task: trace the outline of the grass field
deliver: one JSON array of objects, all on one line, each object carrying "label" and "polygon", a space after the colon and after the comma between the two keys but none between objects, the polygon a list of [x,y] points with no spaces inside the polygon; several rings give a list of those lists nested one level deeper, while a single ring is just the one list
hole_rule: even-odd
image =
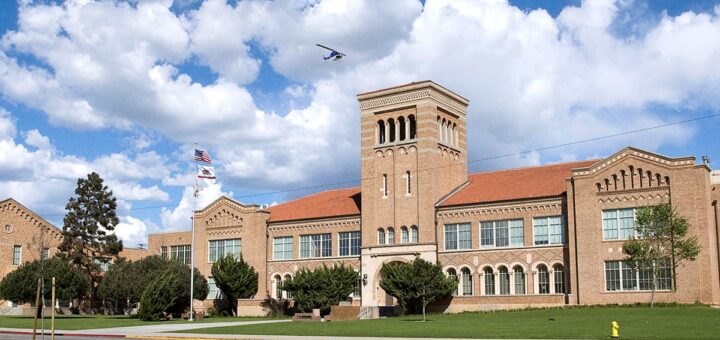
[{"label": "grass field", "polygon": [[[65,315],[56,317],[56,329],[63,330],[77,330],[120,327],[137,326],[157,324],[180,323],[187,323],[187,320],[175,320],[169,321],[149,322],[122,316],[105,316],[83,315]],[[0,316],[0,328],[17,328],[32,329],[33,325],[33,317],[5,316]],[[230,321],[261,320],[260,318],[215,317],[213,318],[207,318],[200,321],[192,321],[195,323],[206,323]],[[45,323],[45,329],[50,329],[50,318],[46,316]],[[40,328],[40,319],[38,319],[38,328]]]},{"label": "grass field", "polygon": [[614,319],[619,323],[621,338],[630,339],[720,339],[720,310],[704,306],[646,307],[627,307],[584,307],[477,313],[469,313],[449,315],[431,315],[423,324],[421,316],[413,316],[372,320],[333,322],[300,322],[200,329],[186,332],[191,333],[222,334],[341,336],[396,337],[407,337],[486,338],[565,338],[608,339],[610,334],[610,324]]}]

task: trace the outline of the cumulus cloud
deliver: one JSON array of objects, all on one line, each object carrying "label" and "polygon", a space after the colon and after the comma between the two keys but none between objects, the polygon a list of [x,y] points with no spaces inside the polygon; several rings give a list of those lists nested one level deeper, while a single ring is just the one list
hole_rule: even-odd
[{"label": "cumulus cloud", "polygon": [[197,210],[203,209],[221,196],[227,196],[232,197],[232,192],[227,193],[222,191],[222,186],[219,184],[210,184],[200,191],[197,198],[193,198],[193,188],[189,187],[185,188],[179,203],[174,209],[163,208],[160,215],[164,231],[177,231],[190,230],[192,222],[191,218],[193,207]]}]

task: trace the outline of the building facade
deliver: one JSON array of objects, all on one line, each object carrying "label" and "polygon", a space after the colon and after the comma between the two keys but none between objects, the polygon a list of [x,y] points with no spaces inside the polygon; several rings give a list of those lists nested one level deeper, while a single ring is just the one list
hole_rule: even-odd
[{"label": "building facade", "polygon": [[[259,302],[267,295],[278,298],[292,298],[278,286],[300,269],[340,263],[353,267],[361,275],[352,301],[361,307],[361,317],[377,317],[383,308],[394,305],[396,301],[379,287],[384,263],[412,261],[416,257],[440,263],[446,275],[456,277],[459,286],[453,297],[432,306],[436,311],[453,312],[476,310],[586,304],[649,302],[650,289],[647,271],[633,269],[623,263],[622,243],[633,235],[635,209],[664,202],[669,203],[691,223],[690,236],[697,236],[701,246],[700,257],[681,266],[674,277],[669,273],[660,278],[656,300],[666,302],[720,304],[720,228],[719,224],[720,174],[690,157],[672,158],[629,147],[602,159],[471,174],[467,174],[467,100],[432,81],[423,81],[358,95],[361,127],[361,186],[320,192],[271,207],[247,205],[224,196],[194,214],[195,266],[210,280],[210,300],[195,303],[199,311],[210,306],[220,295],[209,272],[213,262],[226,254],[240,255],[259,272],[260,281],[256,297],[238,302],[240,315],[264,314]],[[192,232],[150,234],[147,252],[191,263]]]}]

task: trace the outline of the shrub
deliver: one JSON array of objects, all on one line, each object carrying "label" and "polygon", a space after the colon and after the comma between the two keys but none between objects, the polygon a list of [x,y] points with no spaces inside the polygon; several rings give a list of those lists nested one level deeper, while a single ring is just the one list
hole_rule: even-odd
[{"label": "shrub", "polygon": [[216,261],[212,267],[211,272],[217,286],[223,293],[229,302],[228,306],[230,310],[230,313],[234,315],[236,310],[237,299],[245,299],[254,296],[258,288],[258,274],[253,267],[247,264],[243,259],[242,255],[237,259],[231,254]]},{"label": "shrub", "polygon": [[354,291],[359,277],[357,272],[351,267],[336,263],[331,268],[324,265],[312,271],[303,268],[297,272],[295,277],[281,284],[281,289],[291,292],[296,304],[297,309],[304,312],[309,312],[316,308],[321,309],[321,314],[325,315],[329,313],[331,305],[337,305],[341,301],[348,301],[350,294]]},{"label": "shrub", "polygon": [[[189,308],[190,298],[190,272],[189,267],[174,261],[172,265],[168,268],[159,276],[150,282],[143,292],[138,313],[139,318],[146,320],[159,320],[166,314],[170,314],[178,316]],[[198,300],[204,300],[207,296],[209,289],[207,281],[195,267],[193,297]]]},{"label": "shrub", "polygon": [[70,300],[83,297],[90,288],[90,282],[81,270],[72,266],[68,262],[58,258],[43,261],[39,260],[23,264],[14,271],[5,276],[0,283],[0,296],[2,299],[9,300],[21,303],[35,303],[38,278],[43,278],[45,283],[45,289],[42,296],[50,297],[51,285],[52,276],[56,278],[56,293],[58,298],[62,300]]}]

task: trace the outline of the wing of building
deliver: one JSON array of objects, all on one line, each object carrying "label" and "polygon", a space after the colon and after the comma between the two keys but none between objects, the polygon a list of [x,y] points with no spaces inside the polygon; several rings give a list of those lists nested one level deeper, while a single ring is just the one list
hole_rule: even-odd
[{"label": "wing of building", "polygon": [[[301,268],[311,268],[339,262],[356,268],[361,278],[353,298],[365,317],[377,316],[396,302],[379,287],[383,263],[412,261],[416,256],[441,264],[446,274],[458,278],[458,289],[453,298],[432,307],[439,311],[454,312],[458,311],[541,306],[648,302],[651,292],[647,275],[623,264],[622,243],[633,235],[634,214],[637,208],[668,202],[691,223],[690,235],[698,237],[702,249],[699,257],[679,268],[676,277],[663,277],[655,300],[665,302],[720,304],[718,201],[720,197],[720,177],[704,164],[697,165],[695,157],[667,157],[628,146],[607,158],[472,174],[467,174],[467,99],[431,81],[423,81],[358,95],[360,108],[361,182],[360,187],[324,191],[268,208],[248,205],[224,196],[195,214],[195,265],[208,277],[213,261],[227,254],[242,255],[261,275],[256,299],[240,301],[240,314],[262,314],[259,302],[266,294],[276,297],[289,297],[277,286]],[[149,235],[149,252],[190,262],[191,231]],[[210,278],[212,299],[220,294]]]}]

